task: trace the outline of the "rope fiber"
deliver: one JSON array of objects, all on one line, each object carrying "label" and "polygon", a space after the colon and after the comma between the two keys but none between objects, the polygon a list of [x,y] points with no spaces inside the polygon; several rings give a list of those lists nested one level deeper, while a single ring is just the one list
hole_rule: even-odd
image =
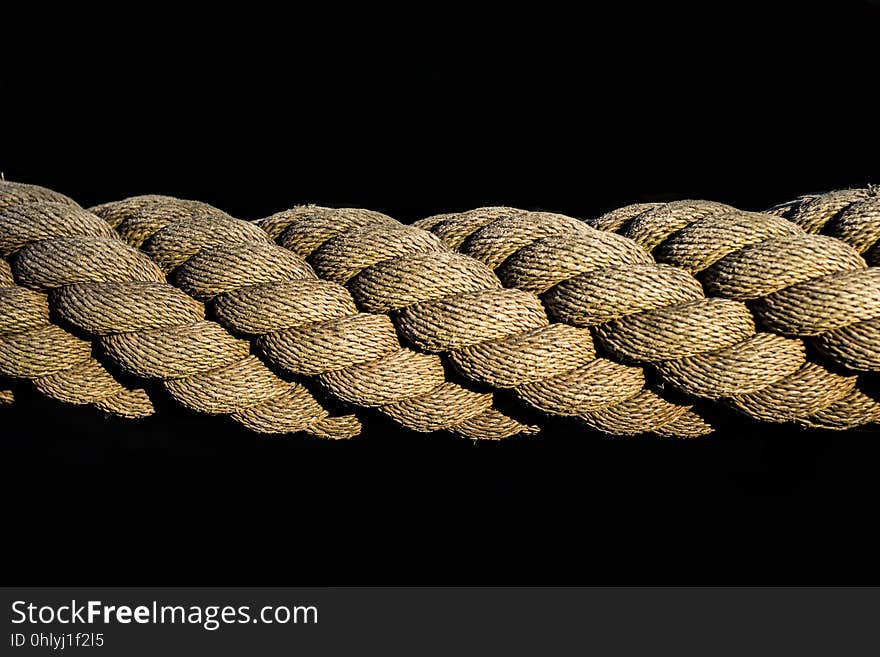
[{"label": "rope fiber", "polygon": [[[791,422],[810,427],[845,429],[880,422],[880,195],[876,186],[805,196],[758,214],[707,200],[635,204],[586,221],[554,213],[495,207],[434,216],[406,225],[373,210],[300,206],[254,222],[237,219],[205,203],[155,195],[140,196],[84,209],[68,197],[41,187],[3,180],[0,191],[0,377],[29,381],[46,396],[128,418],[149,416],[157,393],[199,413],[227,415],[250,430],[273,434],[301,432],[329,439],[358,435],[367,408],[417,432],[444,430],[473,439],[497,439],[538,432],[543,415],[571,417],[607,434],[694,437],[710,434],[721,406],[763,422]],[[0,403],[14,403],[13,387],[0,383]]]}]

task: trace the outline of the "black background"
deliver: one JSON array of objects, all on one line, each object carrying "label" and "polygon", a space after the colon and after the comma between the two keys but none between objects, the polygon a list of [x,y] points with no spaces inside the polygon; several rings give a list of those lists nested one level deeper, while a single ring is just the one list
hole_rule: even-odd
[{"label": "black background", "polygon": [[[868,1],[661,8],[542,3],[539,8],[424,6],[391,10],[334,8],[325,16],[210,13],[192,19],[135,9],[112,28],[96,21],[91,28],[37,17],[9,21],[0,78],[0,168],[8,179],[48,185],[86,205],[140,193],[165,193],[208,201],[239,217],[254,218],[303,202],[365,206],[408,221],[433,213],[500,203],[588,216],[634,201],[702,196],[757,210],[807,192],[880,181],[878,113],[878,9]],[[1,409],[4,584],[252,584],[877,583],[878,431],[827,432],[763,426],[730,416],[718,436],[693,442],[603,438],[571,422],[551,420],[544,435],[492,445],[407,433],[374,416],[362,438],[335,444],[299,437],[259,438],[219,418],[196,417],[169,406],[148,421],[124,422],[49,401],[21,387],[19,404]]]}]

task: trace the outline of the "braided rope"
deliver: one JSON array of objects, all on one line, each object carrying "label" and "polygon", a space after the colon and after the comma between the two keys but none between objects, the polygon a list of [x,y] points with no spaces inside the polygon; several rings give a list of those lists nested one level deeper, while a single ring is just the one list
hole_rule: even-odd
[{"label": "braided rope", "polygon": [[[627,206],[587,223],[561,215],[497,207],[430,217],[407,227],[378,212],[304,206],[252,223],[237,220],[204,203],[157,196],[136,197],[83,210],[68,198],[34,186],[3,182],[0,192],[0,284],[0,375],[31,380],[48,395],[130,416],[150,414],[151,404],[130,412],[107,399],[149,399],[143,389],[119,381],[158,379],[169,396],[190,409],[229,415],[251,429],[272,433],[302,430],[331,437],[354,436],[360,426],[353,414],[334,417],[303,383],[304,376],[345,406],[375,408],[415,431],[446,429],[474,438],[497,438],[535,430],[498,409],[491,389],[509,389],[528,406],[551,414],[579,417],[590,426],[612,434],[706,435],[713,428],[700,409],[718,400],[760,420],[844,429],[880,420],[875,373],[880,367],[880,269],[876,269],[880,225],[876,189],[853,190],[803,197],[761,215],[702,200]],[[43,335],[68,335],[67,342],[47,342]]]},{"label": "braided rope", "polygon": [[[705,297],[699,281],[690,276],[687,257],[671,258],[668,253],[686,251],[691,260],[711,262],[760,240],[782,247],[768,254],[740,253],[739,259],[716,272],[713,281],[728,281],[731,270],[742,280],[749,275],[761,282],[775,281],[776,289],[787,289],[812,272],[834,271],[843,265],[862,269],[862,286],[844,300],[807,291],[806,297],[820,303],[822,312],[844,323],[843,317],[869,317],[877,314],[876,271],[865,270],[859,255],[842,243],[809,247],[797,239],[801,232],[794,224],[766,215],[743,213],[723,204],[701,201],[683,201],[666,204],[641,204],[617,210],[592,222],[595,227],[618,231],[678,268],[646,261],[637,264],[607,259],[610,243],[596,235],[568,228],[564,217],[497,208],[428,218],[420,223],[466,253],[496,267],[505,285],[540,293],[551,317],[575,326],[592,327],[600,347],[622,361],[649,364],[663,380],[694,396],[726,400],[757,419],[844,428],[879,420],[877,401],[857,387],[853,373],[838,374],[819,363],[805,360],[806,350],[801,340],[752,330],[750,309],[743,303]],[[811,309],[801,306],[774,311],[805,319]],[[779,257],[782,252],[803,260],[800,267]],[[707,292],[718,292],[718,288],[702,278]],[[759,324],[774,326],[759,312]],[[735,294],[715,294],[730,299],[742,298]]]},{"label": "braided rope", "polygon": [[[773,214],[730,212],[704,218],[694,217],[670,204],[634,213],[617,227],[619,233],[639,241],[646,239],[658,261],[675,265],[698,276],[708,294],[746,302],[761,326],[780,335],[801,337],[825,358],[816,358],[774,387],[769,398],[750,396],[738,399],[739,404],[751,405],[757,416],[773,420],[799,402],[806,409],[818,409],[814,417],[803,419],[808,424],[844,428],[880,420],[880,407],[876,399],[876,378],[870,375],[853,376],[853,372],[875,372],[880,370],[880,269],[868,266],[860,251],[873,259],[880,234],[880,205],[874,188],[809,197],[776,209]],[[802,227],[837,237],[803,233]],[[791,223],[774,221],[775,214],[791,219]]]},{"label": "braided rope", "polygon": [[[50,322],[48,296],[41,289],[30,289],[16,284],[10,264],[4,258],[0,263],[0,375],[12,378],[26,378],[32,381],[37,390],[54,399],[75,404],[90,404],[108,413],[129,418],[145,417],[153,413],[153,403],[145,389],[127,385],[98,358],[94,357],[92,343]],[[7,257],[24,243],[10,235],[16,231],[24,240],[31,239],[36,223],[50,218],[42,214],[35,223],[15,209],[40,202],[71,210],[74,224],[83,220],[74,230],[91,230],[107,235],[106,227],[82,214],[74,201],[56,192],[32,185],[2,182],[0,186],[0,211],[5,216],[0,232],[0,256]],[[0,392],[0,400],[10,402],[14,399],[10,389]],[[46,236],[62,231],[48,222]]]},{"label": "braided rope", "polygon": [[205,301],[216,320],[233,333],[251,338],[258,353],[278,370],[300,376],[315,377],[327,392],[343,403],[379,410],[409,429],[424,432],[444,429],[472,438],[503,438],[533,430],[493,407],[493,395],[449,381],[439,357],[403,348],[387,315],[359,313],[346,287],[319,279],[308,264],[292,252],[275,245],[252,224],[226,216],[180,212],[181,206],[164,198],[154,197],[96,207],[91,210],[109,220],[132,246],[138,246],[166,272],[172,272],[171,282],[194,299]]},{"label": "braided rope", "polygon": [[[872,267],[880,267],[880,186],[869,186],[868,188],[842,190],[825,194],[802,197],[793,202],[772,208],[769,212],[787,218],[809,233],[819,233],[833,237],[848,244],[862,255],[866,264]],[[873,317],[863,321],[849,322],[814,338],[815,345],[828,356],[855,370],[877,371],[880,367],[880,319]],[[862,267],[854,267],[857,271],[840,277],[843,283],[852,278],[863,287],[862,295],[868,295],[869,301],[878,302],[875,292],[867,282],[866,272],[858,271]]]},{"label": "braided rope", "polygon": [[[428,352],[445,354],[457,371],[472,381],[502,389],[512,389],[519,399],[542,411],[567,416],[579,416],[592,427],[620,435],[654,432],[659,435],[694,436],[711,432],[711,425],[687,404],[677,403],[661,390],[647,386],[642,368],[597,357],[590,330],[549,321],[537,295],[505,287],[486,264],[454,252],[448,245],[417,226],[405,226],[384,215],[362,211],[306,207],[273,216],[259,223],[280,244],[309,259],[320,277],[346,284],[359,307],[366,312],[389,313],[402,337],[414,347]],[[563,218],[571,230],[598,232],[573,219]],[[624,259],[641,257],[627,252],[625,240],[617,239],[624,247],[618,251]]]},{"label": "braided rope", "polygon": [[[123,243],[109,224],[96,215],[69,204],[47,201],[20,204],[5,208],[0,226],[0,253],[9,260],[17,287],[5,289],[3,308],[8,314],[0,343],[0,362],[6,375],[32,379],[42,392],[44,358],[56,359],[64,385],[75,384],[84,401],[85,394],[97,388],[95,368],[71,367],[93,351],[90,341],[76,337],[76,353],[56,336],[71,335],[58,326],[48,322],[49,312],[67,326],[94,338],[107,358],[129,375],[144,379],[159,379],[170,397],[187,408],[204,413],[226,414],[253,430],[276,433],[303,431],[326,437],[347,437],[358,434],[361,426],[355,416],[332,417],[302,384],[282,379],[251,353],[249,342],[232,335],[215,322],[205,320],[205,307],[167,283],[163,273],[145,254]],[[255,238],[264,235],[258,229],[246,224]],[[16,303],[18,298],[30,299],[30,304]],[[46,333],[57,341],[46,345]]]}]

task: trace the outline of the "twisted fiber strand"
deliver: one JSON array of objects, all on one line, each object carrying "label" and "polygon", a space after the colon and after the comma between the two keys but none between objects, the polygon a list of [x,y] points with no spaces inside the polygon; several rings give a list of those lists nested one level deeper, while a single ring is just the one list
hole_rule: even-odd
[{"label": "twisted fiber strand", "polygon": [[[620,230],[654,234],[654,254],[661,260],[684,266],[692,271],[698,271],[745,244],[769,239],[777,246],[794,247],[802,264],[810,263],[811,267],[797,267],[780,256],[779,249],[774,248],[763,253],[748,250],[738,255],[739,262],[732,267],[744,280],[747,269],[754,282],[762,280],[781,281],[777,286],[784,286],[795,270],[801,278],[810,278],[805,272],[827,268],[833,272],[841,262],[863,266],[849,249],[838,243],[806,245],[797,237],[800,232],[767,216],[750,213],[721,213],[716,216],[697,218],[693,226],[700,225],[700,230],[681,229],[679,235],[674,229],[689,220],[687,207],[701,202],[685,202],[672,207],[648,209],[636,208],[629,226],[621,223]],[[755,416],[773,419],[782,411],[801,409],[803,416],[821,406],[825,406],[811,417],[800,417],[801,423],[836,428],[846,428],[877,420],[876,406],[872,398],[863,394],[862,387],[853,376],[842,376],[817,363],[807,363],[799,372],[783,380],[776,386],[754,394],[735,398],[734,402]],[[676,233],[680,239],[657,244],[657,235],[663,240],[664,227],[658,227],[652,216],[662,216],[661,223],[674,225],[664,231]],[[711,278],[700,276],[708,294],[718,294]],[[858,295],[846,290],[840,298],[851,303]],[[769,329],[771,324],[762,322],[758,323]],[[826,307],[836,305],[833,299]],[[728,295],[732,298],[742,298],[737,295]]]},{"label": "twisted fiber strand", "polygon": [[[849,248],[834,240],[797,231],[788,239],[755,233],[755,227],[772,221],[767,214],[749,214],[739,219],[724,217],[721,226],[692,225],[669,237],[660,248],[662,257],[687,261],[692,270],[700,272],[710,292],[749,300],[762,321],[774,331],[813,337],[814,345],[844,366],[861,371],[876,371],[880,362],[878,323],[878,269],[865,267],[874,263],[880,229],[880,207],[875,187],[865,189],[843,190],[823,195],[805,197],[770,210],[772,214],[783,216],[810,232],[834,236],[854,248]],[[705,247],[707,232],[728,233],[734,221],[745,222],[746,235],[740,238],[740,252],[733,247],[713,258],[694,263],[693,253]],[[770,274],[755,270],[754,263]],[[750,267],[744,260],[754,261]],[[866,254],[867,262],[858,253]]]},{"label": "twisted fiber strand", "polygon": [[76,208],[81,208],[74,200],[60,193],[41,186],[23,183],[0,180],[0,212],[13,206],[37,202],[52,202]]},{"label": "twisted fiber strand", "polygon": [[[827,235],[847,243],[862,255],[868,266],[880,267],[880,187],[872,185],[865,188],[840,190],[824,194],[804,196],[794,201],[771,208],[768,212],[788,219],[809,233]],[[838,328],[814,338],[815,344],[822,352],[854,369],[878,369],[880,346],[880,319],[874,318]]]},{"label": "twisted fiber strand", "polygon": [[[572,218],[546,213],[531,213],[509,208],[485,208],[458,215],[431,217],[419,222],[457,249],[494,267],[506,286],[540,294],[551,318],[579,327],[592,327],[599,346],[619,361],[649,364],[665,382],[693,396],[727,400],[748,414],[762,420],[828,424],[833,417],[841,427],[872,421],[873,416],[855,408],[848,414],[841,406],[854,388],[854,376],[840,376],[807,360],[801,340],[756,331],[750,311],[742,302],[705,297],[701,285],[687,271],[655,263],[639,243],[653,248],[685,217],[708,218],[736,211],[720,203],[683,201],[670,204],[644,204],[601,217],[595,224],[611,229],[628,229],[632,242],[611,233],[593,230]],[[795,230],[791,224],[777,221],[777,229],[790,234]],[[707,241],[705,249],[715,248]]]},{"label": "twisted fiber strand", "polygon": [[[606,225],[653,248],[657,260],[683,268],[698,277],[709,295],[747,302],[762,327],[780,335],[804,338],[833,363],[811,362],[771,390],[733,398],[735,403],[758,417],[772,417],[784,409],[816,412],[799,420],[806,424],[837,428],[846,428],[880,420],[874,377],[856,376],[850,371],[875,372],[880,368],[880,269],[869,266],[847,239],[866,253],[875,248],[880,230],[880,215],[870,190],[846,190],[777,207],[775,214],[734,211],[722,211],[710,216],[698,216],[692,209],[705,202],[693,201],[662,205],[651,208],[632,207],[629,217],[618,223],[626,209],[616,210],[614,219],[598,218],[597,225]],[[816,232],[824,227],[841,239],[804,233],[800,224]],[[776,216],[792,214],[792,221],[782,221]]]},{"label": "twisted fiber strand", "polygon": [[[25,379],[30,381],[38,391],[54,399],[73,404],[90,404],[101,410],[121,417],[136,418],[151,415],[154,411],[153,402],[145,389],[122,382],[93,351],[92,343],[50,322],[49,301],[44,291],[29,289],[17,283],[8,258],[37,233],[26,214],[18,210],[35,203],[48,202],[68,209],[72,218],[69,230],[80,233],[92,230],[102,231],[74,201],[58,193],[38,186],[2,181],[0,185],[0,213],[4,218],[0,230],[0,324],[0,374],[10,379]],[[10,404],[14,398],[10,389],[0,391],[0,400]],[[50,226],[47,234],[60,235],[64,230]],[[44,223],[47,217],[41,214],[37,221]]]},{"label": "twisted fiber strand", "polygon": [[[543,306],[533,303],[535,297],[498,294],[517,290],[499,290],[500,285],[485,287],[494,277],[489,270],[476,268],[463,278],[459,272],[420,280],[429,291],[428,301],[423,301],[419,290],[413,291],[413,281],[407,276],[380,281],[386,286],[372,299],[380,304],[387,303],[389,298],[401,303],[395,316],[401,329],[401,317],[406,317],[412,324],[412,334],[427,341],[434,340],[433,347],[449,352],[451,361],[464,371],[470,368],[472,377],[504,387],[514,387],[522,397],[522,388],[537,383],[541,393],[561,389],[566,378],[563,374],[575,372],[577,368],[569,369],[582,358],[579,349],[583,345],[571,341],[572,334],[566,332],[564,325],[550,325],[545,318],[538,328],[546,329],[546,335],[532,327],[535,317],[543,312]],[[668,360],[681,364],[690,359],[702,361],[701,367],[706,368],[714,362],[740,363],[745,361],[734,351],[724,354],[720,361],[714,359],[728,348],[704,351],[687,343],[708,324],[700,337],[713,347],[730,340],[730,325],[735,333],[742,332],[747,323],[744,315],[730,312],[733,307],[725,304],[729,299],[703,299],[701,288],[697,298],[692,298],[698,288],[684,270],[654,264],[643,252],[638,255],[618,242],[619,252],[613,248],[595,249],[613,262],[630,256],[631,266],[604,267],[618,286],[641,288],[635,296],[645,295],[649,309],[633,312],[633,303],[627,302],[620,317],[612,316],[593,326],[601,348],[617,342],[618,356],[631,361],[648,360],[662,373],[656,359],[673,353],[681,356]],[[809,316],[810,304],[791,304],[796,309],[785,314],[783,304],[776,304],[783,310],[773,309],[785,320],[792,321],[804,314],[808,315],[806,322],[819,325],[842,313],[847,320],[856,317],[858,322],[864,321],[861,317],[872,314],[872,306],[852,301],[864,293],[870,300],[875,278],[859,274],[865,270],[864,264],[853,259],[851,253],[832,240],[819,246],[817,241],[805,247],[797,241],[801,236],[782,232],[791,226],[768,224],[767,215],[752,226],[750,214],[733,211],[726,206],[704,202],[680,202],[676,204],[651,205],[629,213],[626,208],[616,211],[614,218],[604,220],[610,227],[616,224],[617,230],[631,230],[657,253],[668,246],[669,236],[683,232],[676,224],[692,225],[711,226],[714,218],[735,215],[734,250],[743,239],[742,234],[761,233],[761,239],[751,243],[767,250],[766,242],[772,242],[784,255],[793,250],[798,252],[798,243],[803,249],[802,260],[808,264],[795,269],[783,268],[776,274],[783,283],[781,289],[786,290],[827,277],[827,271],[846,274],[834,283],[838,285],[820,289],[822,305],[832,305],[832,311]],[[312,261],[324,276],[356,281],[364,279],[365,274],[375,274],[389,260],[398,266],[409,257],[396,254],[413,252],[440,262],[442,251],[435,253],[422,231],[409,229],[399,234],[395,225],[404,228],[389,218],[364,211],[331,211],[313,208],[295,210],[296,220],[277,216],[261,223],[270,235],[278,235],[282,243],[312,253]],[[480,210],[464,215],[446,215],[440,218],[430,218],[422,223],[458,242],[461,249],[471,250],[500,271],[521,257],[526,250],[541,244],[541,248],[559,248],[549,242],[566,236],[566,230],[582,238],[584,225],[559,215],[538,218],[533,212],[523,231],[514,230],[517,220],[525,215],[520,211],[502,209],[500,213],[510,215],[499,218],[499,211]],[[776,413],[780,405],[791,405],[787,419],[797,419],[807,423],[845,425],[857,424],[872,413],[876,402],[856,387],[827,377],[828,370],[816,362],[807,362],[793,374],[783,378],[775,387],[761,389],[762,396],[752,409],[756,415],[767,414],[769,419],[780,420]],[[758,256],[744,258],[734,270],[740,272],[749,267],[759,275],[742,275],[732,289],[745,293],[763,291],[760,272],[772,271],[776,251],[758,251]],[[664,401],[649,390],[644,390],[616,405],[608,414],[615,422],[632,423],[632,411],[643,411],[657,405],[656,400]],[[490,336],[507,317],[512,326],[518,327],[521,344],[505,345],[506,337],[474,342],[469,327],[473,326]],[[22,278],[32,275],[43,276],[47,284],[55,285],[67,276],[55,266],[42,270],[37,257],[29,266],[22,266]],[[516,386],[517,378],[498,368],[498,361],[505,359],[524,366],[535,379]],[[550,282],[552,291],[564,290],[571,281],[583,278],[583,273],[570,277],[585,253],[578,253],[563,266],[569,277],[559,283]],[[31,223],[19,221],[18,232],[11,241],[18,244],[13,250],[30,240],[46,244],[35,237]],[[539,267],[530,269],[529,261],[525,258],[526,266],[519,268],[526,278],[533,277],[532,284],[547,284],[548,274]],[[361,216],[360,222],[365,228],[358,230],[339,230],[340,214]],[[743,340],[760,353],[764,342],[783,337],[769,333],[759,333]],[[558,352],[547,352],[548,336],[562,336],[570,341],[568,348]],[[475,301],[478,311],[482,303],[482,316],[503,306],[503,311],[494,322],[480,317],[478,312],[468,316],[468,304]],[[609,314],[602,295],[615,286],[597,285],[592,281],[599,308],[598,314]],[[119,259],[119,254],[94,251],[84,260]],[[823,403],[829,396],[837,398],[837,402],[819,409],[817,397],[808,391],[812,388],[818,389]],[[178,261],[170,260],[164,264],[169,271],[186,261],[191,254],[177,252]],[[702,428],[701,421],[686,412],[677,419],[687,418],[685,424],[693,424],[695,433]],[[350,238],[353,232],[370,241],[364,253],[356,238],[350,239],[348,245],[343,238]],[[571,311],[580,313],[589,320],[590,304],[582,303]],[[441,303],[440,312],[419,312],[419,307]],[[725,252],[722,247],[717,255],[718,263],[731,255],[741,256],[738,251]],[[461,349],[440,349],[450,342],[463,344]],[[858,290],[856,296],[845,296],[850,284]],[[146,303],[135,303],[138,312],[147,313]],[[198,215],[204,208],[190,207],[189,215]],[[732,233],[730,226],[722,222],[722,232]],[[443,320],[444,312],[453,320],[436,322],[437,315]],[[48,232],[54,237],[58,230],[54,223]],[[463,223],[478,229],[462,230]],[[330,239],[322,239],[321,230],[330,235]],[[17,277],[21,257],[15,260]],[[369,280],[364,290],[370,299]],[[831,256],[823,261],[821,254],[830,252]],[[464,300],[465,312],[462,312],[462,297],[473,296]],[[615,322],[619,323],[610,332],[607,327]],[[861,413],[862,417],[854,422],[854,413]],[[81,234],[81,227],[76,226],[73,234]],[[66,238],[55,238],[48,241],[57,243]],[[560,264],[551,258],[551,268]],[[142,269],[139,263],[132,266],[133,270]],[[455,264],[466,270],[470,265]],[[710,256],[708,268],[715,265]],[[490,350],[482,349],[488,344],[493,346]],[[495,213],[485,222],[485,215]],[[717,239],[707,241],[717,246]],[[27,299],[19,304],[28,307]],[[205,215],[203,225],[211,219]],[[377,225],[384,226],[384,230],[376,230]],[[84,284],[75,281],[71,287]],[[143,207],[132,214],[146,211]],[[542,376],[535,376],[536,369],[540,371]],[[702,255],[699,262],[708,261]],[[542,258],[532,258],[540,264]],[[595,363],[601,364],[602,359],[595,359]],[[202,247],[196,245],[194,254]],[[835,302],[843,296],[842,304]],[[213,336],[208,342],[220,339]],[[766,237],[770,225],[770,239]],[[459,352],[467,352],[464,359]],[[688,222],[695,214],[700,216]],[[68,280],[80,281],[74,276]],[[611,366],[620,364],[607,361]],[[165,326],[161,319],[157,325]],[[68,207],[64,212],[73,213]],[[553,385],[541,386],[552,381]],[[627,321],[620,324],[621,317]]]},{"label": "twisted fiber strand", "polygon": [[308,259],[321,278],[347,285],[359,307],[366,312],[389,313],[402,337],[420,350],[445,354],[458,371],[473,381],[514,391],[520,399],[545,412],[584,418],[591,426],[616,434],[632,434],[653,431],[662,435],[702,435],[712,428],[687,405],[675,404],[658,391],[645,388],[643,369],[597,358],[590,331],[563,324],[551,324],[538,297],[529,292],[504,288],[490,268],[477,260],[454,252],[441,240],[419,227],[405,226],[387,216],[366,210],[302,207],[261,220],[260,225],[283,246]]},{"label": "twisted fiber strand", "polygon": [[[846,190],[778,207],[775,214],[793,214],[792,221],[815,231],[819,229],[843,241],[807,234],[764,213],[728,213],[716,218],[701,218],[678,212],[679,221],[662,235],[654,252],[658,259],[687,269],[699,275],[709,294],[748,301],[764,326],[780,334],[818,337],[812,341],[839,363],[854,370],[875,371],[880,361],[880,344],[877,331],[880,300],[877,281],[880,270],[869,268],[858,252],[872,253],[880,233],[880,213],[876,195],[869,190]],[[620,231],[631,236],[639,231],[635,227],[656,223],[657,210],[637,213]],[[853,197],[862,199],[843,206],[841,199]],[[847,240],[857,248],[846,246]]]},{"label": "twisted fiber strand", "polygon": [[[254,225],[224,216],[171,211],[184,207],[164,197],[140,198],[102,205],[94,211],[111,217],[125,240],[136,244],[166,271],[173,271],[171,282],[196,300],[205,301],[218,321],[231,331],[251,337],[260,353],[274,366],[296,375],[314,376],[331,395],[345,403],[376,408],[414,431],[448,430],[473,438],[497,439],[532,430],[493,407],[493,396],[447,380],[439,357],[402,348],[392,323],[386,315],[358,313],[348,289],[336,283],[319,280],[310,265],[293,253],[272,243],[264,233],[254,240]],[[144,222],[144,211],[162,220]]]},{"label": "twisted fiber strand", "polygon": [[781,204],[767,210],[768,213],[781,216],[795,223],[808,233],[819,233],[840,239],[856,249],[871,266],[880,266],[880,186],[870,185],[865,188],[846,189],[815,195],[804,195],[793,201]]},{"label": "twisted fiber strand", "polygon": [[[180,404],[200,412],[230,414],[236,421],[255,430],[279,433],[301,430],[331,437],[347,437],[360,430],[356,418],[328,418],[328,413],[302,385],[279,378],[252,354],[249,343],[231,335],[216,323],[205,321],[204,307],[164,281],[164,275],[148,257],[121,241],[106,221],[87,211],[53,202],[18,205],[3,211],[0,246],[5,254],[16,253],[11,265],[16,279],[29,291],[47,292],[52,315],[81,332],[96,337],[103,351],[115,364],[136,377],[161,379],[164,389]],[[39,335],[27,342],[40,355],[66,354],[57,345],[41,343]],[[58,334],[59,328],[51,324],[47,328]],[[83,340],[83,348],[91,346]]]}]

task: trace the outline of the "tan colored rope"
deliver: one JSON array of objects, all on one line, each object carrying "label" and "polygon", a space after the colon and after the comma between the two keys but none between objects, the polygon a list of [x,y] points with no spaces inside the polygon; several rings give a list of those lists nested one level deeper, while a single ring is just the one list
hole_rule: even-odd
[{"label": "tan colored rope", "polygon": [[[677,202],[646,209],[638,206],[615,211],[613,218],[599,218],[596,222],[650,247],[658,261],[669,263],[697,275],[709,295],[748,302],[761,326],[780,335],[804,337],[828,358],[847,369],[841,370],[820,361],[806,363],[802,369],[766,391],[735,398],[735,402],[771,419],[800,404],[807,410],[818,409],[814,417],[802,418],[805,423],[843,428],[880,420],[880,410],[872,377],[857,377],[846,370],[868,372],[880,370],[880,269],[869,267],[858,252],[871,253],[880,237],[880,208],[874,188],[849,190],[805,198],[776,208],[772,214],[723,210],[706,216],[694,211],[706,202]],[[839,239],[803,233],[799,226],[833,235]],[[776,215],[789,217],[792,222],[776,220]]]},{"label": "tan colored rope", "polygon": [[[81,374],[92,344],[78,337],[75,343],[65,337],[71,334],[49,321],[49,307],[54,317],[85,335],[94,337],[109,359],[128,374],[144,379],[158,379],[171,397],[185,407],[204,413],[225,414],[253,430],[276,433],[303,431],[327,437],[347,437],[358,434],[361,426],[355,416],[332,417],[302,384],[280,378],[250,352],[250,343],[232,335],[215,322],[206,321],[204,306],[165,282],[164,274],[146,255],[122,242],[105,220],[76,206],[53,201],[25,203],[4,208],[0,225],[0,254],[11,259],[11,267],[16,283],[0,304],[11,316],[5,318],[0,353],[4,374],[32,379],[40,390],[45,367],[39,359],[51,359],[68,390],[72,381],[90,393],[97,387],[94,366]],[[247,225],[253,238],[266,240],[262,231]],[[8,298],[13,292],[29,303]],[[15,184],[4,183],[4,190]]]},{"label": "tan colored rope", "polygon": [[[119,386],[110,397],[146,393],[120,384],[116,368],[137,379],[156,379],[176,401],[197,411],[227,413],[253,429],[275,433],[299,430],[336,437],[352,436],[360,427],[353,415],[333,417],[299,380],[305,376],[342,403],[379,410],[414,430],[448,429],[470,437],[497,438],[532,429],[496,408],[491,389],[511,389],[522,402],[550,414],[581,417],[588,425],[613,434],[703,435],[712,429],[692,400],[723,401],[759,419],[842,429],[880,420],[876,389],[880,269],[872,267],[880,234],[875,189],[853,190],[803,198],[764,214],[742,212],[720,203],[693,201],[627,206],[587,223],[562,215],[496,207],[431,217],[407,227],[375,211],[300,206],[250,225],[201,202],[157,196],[136,197],[83,210],[71,200],[39,187],[3,182],[0,199],[0,250],[9,263],[0,273],[0,375],[30,379],[57,398],[106,406],[108,379]],[[54,364],[58,390],[44,384],[40,358]],[[67,343],[48,343],[40,332],[70,336]],[[827,235],[806,235],[799,224]],[[460,384],[448,366],[471,382]]]},{"label": "tan colored rope", "polygon": [[[703,218],[674,203],[638,214],[620,228],[620,233],[652,248],[657,259],[698,274],[708,294],[748,302],[763,326],[782,335],[817,336],[814,345],[836,352],[827,354],[852,370],[869,371],[880,366],[880,269],[870,268],[858,252],[871,252],[880,232],[880,200],[865,190],[848,190],[832,194],[827,204],[824,197],[815,198],[795,213],[801,223],[818,231],[820,207],[826,207],[820,222],[838,239],[806,234],[788,222],[781,222],[766,213],[728,212]],[[841,197],[859,191],[863,192],[864,199],[836,212]],[[653,236],[645,241],[648,231]]]},{"label": "tan colored rope", "polygon": [[[772,208],[768,212],[787,218],[809,233],[820,233],[840,240],[851,246],[861,255],[868,266],[880,268],[880,186],[870,186],[866,188],[840,190],[824,194],[802,197],[793,202]],[[873,315],[869,319],[851,322],[820,334],[813,339],[815,345],[828,356],[855,370],[880,370],[880,317]],[[861,269],[861,262],[853,259],[856,264],[850,274],[838,273],[838,280],[844,285],[861,286],[864,290],[861,298],[848,307],[850,317],[864,316],[868,308],[880,303],[877,297],[876,286]],[[830,289],[816,291],[827,296],[834,293],[833,282],[828,280]],[[850,299],[851,290],[847,286],[845,298]],[[813,292],[812,285],[807,284],[805,292]],[[868,303],[860,303],[866,296]]]},{"label": "tan colored rope", "polygon": [[[838,374],[819,363],[805,360],[806,351],[801,340],[763,332],[756,333],[749,308],[743,303],[704,297],[701,284],[684,269],[654,264],[646,252],[627,260],[621,253],[635,242],[665,254],[658,244],[689,223],[712,227],[727,226],[723,236],[709,229],[689,242],[694,257],[714,259],[752,240],[770,236],[786,237],[801,234],[795,225],[766,215],[761,218],[718,203],[684,201],[667,204],[643,204],[617,210],[593,222],[596,226],[620,231],[633,240],[619,243],[607,233],[590,233],[563,216],[496,207],[419,221],[456,248],[493,266],[506,286],[540,294],[552,318],[580,327],[592,327],[601,349],[624,362],[649,363],[663,380],[694,396],[728,400],[754,418],[771,421],[790,421],[841,428],[878,421],[876,400],[857,389],[854,373]],[[747,263],[757,280],[768,279],[786,288],[786,275],[771,258],[748,255],[733,269],[740,272]],[[838,260],[858,266],[861,259],[845,245],[836,241],[826,259],[812,258],[817,267],[839,267]],[[856,302],[843,295],[844,301],[870,315],[874,311],[870,296],[856,290]],[[821,311],[834,313],[835,300],[824,299]],[[805,247],[800,256],[809,260],[813,254]]]},{"label": "tan colored rope", "polygon": [[[303,207],[269,217],[259,224],[284,246],[309,259],[320,277],[347,285],[359,307],[366,312],[390,313],[400,334],[414,347],[428,352],[446,354],[450,362],[465,378],[498,388],[512,389],[521,400],[544,412],[580,417],[595,428],[622,436],[652,431],[661,435],[691,436],[707,434],[712,427],[687,404],[678,403],[659,389],[646,388],[643,369],[597,357],[590,331],[549,321],[538,297],[526,291],[506,289],[487,265],[452,251],[445,243],[419,227],[402,225],[387,216],[364,210],[336,210],[314,207]],[[600,234],[577,220],[568,220],[571,228]]]},{"label": "tan colored rope", "polygon": [[[0,181],[0,212],[4,217],[0,230],[0,286],[0,374],[13,379],[22,378],[30,380],[37,390],[54,399],[75,404],[90,404],[106,412],[123,417],[136,418],[153,414],[153,403],[145,389],[124,384],[116,374],[108,370],[103,360],[94,356],[92,343],[51,322],[48,297],[43,290],[29,288],[16,284],[10,264],[6,259],[23,245],[22,239],[26,240],[38,234],[38,222],[48,223],[46,236],[63,234],[63,229],[52,225],[44,214],[33,221],[15,210],[36,203],[49,203],[56,207],[69,209],[73,214],[71,231],[80,233],[92,230],[99,234],[111,234],[102,223],[89,220],[74,201],[56,192],[35,186]],[[11,390],[0,393],[1,400],[12,402]]]},{"label": "tan colored rope", "polygon": [[403,348],[387,315],[359,313],[347,289],[336,283],[319,280],[310,266],[295,254],[274,244],[254,225],[219,214],[185,210],[191,202],[182,203],[165,197],[141,197],[91,208],[113,224],[126,241],[140,248],[167,272],[172,272],[171,282],[194,299],[206,302],[213,316],[231,332],[251,338],[257,350],[275,369],[295,375],[315,377],[325,390],[345,404],[378,409],[413,431],[449,430],[471,438],[496,439],[534,430],[493,407],[493,393],[473,389],[448,380],[440,357]]}]

